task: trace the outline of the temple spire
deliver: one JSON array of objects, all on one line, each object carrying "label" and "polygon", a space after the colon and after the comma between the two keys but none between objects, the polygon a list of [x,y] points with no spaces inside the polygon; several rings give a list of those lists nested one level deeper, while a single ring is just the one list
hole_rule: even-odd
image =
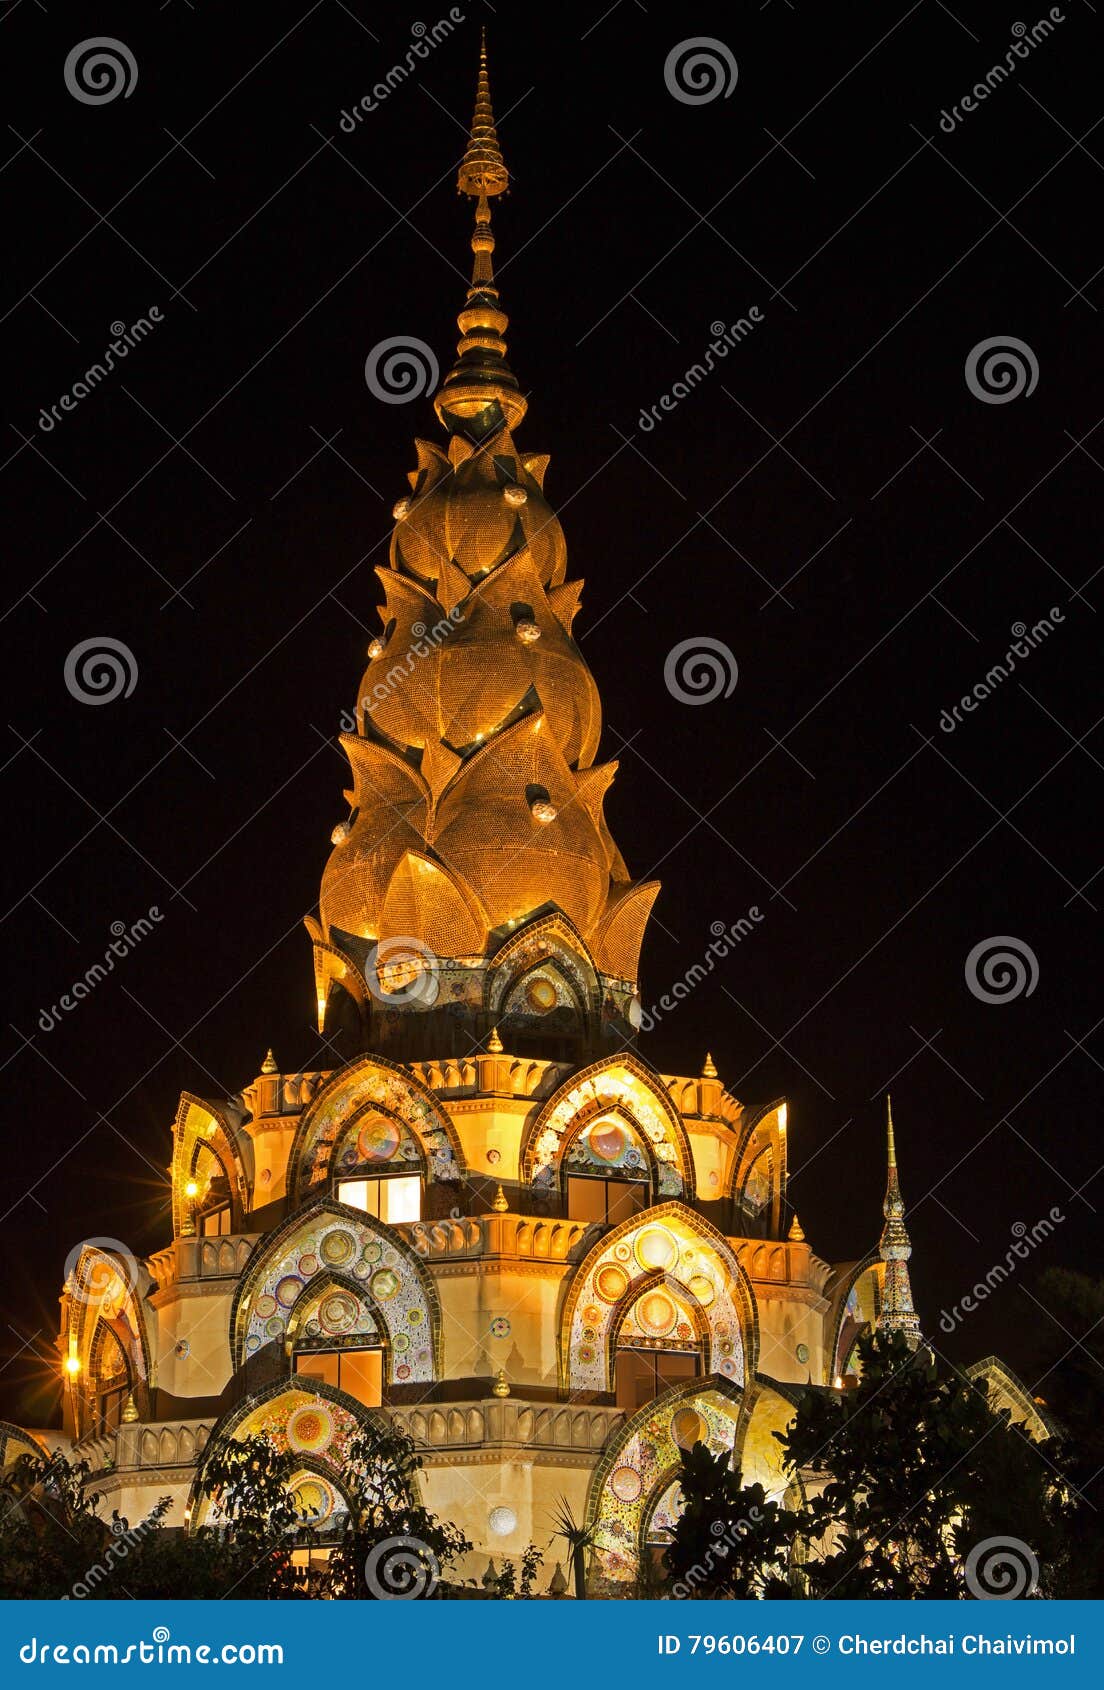
[{"label": "temple spire", "polygon": [[913,1304],[908,1262],[911,1255],[911,1242],[904,1223],[904,1206],[899,1183],[891,1099],[887,1094],[887,1185],[883,1208],[885,1221],[879,1246],[879,1255],[885,1266],[881,1313],[878,1324],[883,1331],[903,1333],[910,1345],[915,1346],[920,1342],[920,1323]]},{"label": "temple spire", "polygon": [[505,424],[512,428],[522,420],[528,405],[506,360],[505,332],[509,322],[500,305],[493,274],[494,236],[491,229],[490,199],[508,190],[509,177],[499,145],[491,103],[485,31],[481,43],[475,105],[468,143],[458,171],[458,191],[476,200],[475,225],[472,237],[473,271],[465,305],[456,319],[460,333],[457,360],[435,397],[435,408],[442,425],[451,433],[462,433],[478,441]]}]

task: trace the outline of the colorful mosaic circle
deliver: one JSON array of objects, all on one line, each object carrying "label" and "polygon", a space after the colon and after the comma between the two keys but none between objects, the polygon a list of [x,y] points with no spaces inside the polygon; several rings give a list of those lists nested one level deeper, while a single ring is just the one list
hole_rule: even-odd
[{"label": "colorful mosaic circle", "polygon": [[302,1288],[303,1283],[296,1275],[286,1275],[279,1280],[275,1288],[276,1301],[285,1308],[289,1307],[294,1303]]},{"label": "colorful mosaic circle", "polygon": [[394,1297],[399,1291],[401,1287],[401,1281],[398,1274],[389,1268],[382,1268],[372,1275],[370,1283],[370,1291],[377,1301],[386,1301]]},{"label": "colorful mosaic circle", "polygon": [[688,1340],[693,1337],[693,1329],[690,1324],[684,1321],[680,1321],[675,1329],[675,1334],[676,1338],[682,1341]]},{"label": "colorful mosaic circle", "polygon": [[379,1242],[373,1240],[365,1244],[361,1252],[361,1260],[366,1263],[374,1265],[380,1261],[382,1254],[382,1247]]},{"label": "colorful mosaic circle", "polygon": [[496,1338],[504,1338],[509,1336],[511,1332],[511,1322],[507,1317],[501,1316],[493,1319],[490,1324],[491,1335]]},{"label": "colorful mosaic circle", "polygon": [[325,1296],[319,1307],[319,1319],[326,1330],[331,1333],[338,1333],[351,1330],[357,1324],[360,1312],[360,1308],[356,1298],[349,1291],[339,1290]]},{"label": "colorful mosaic circle", "polygon": [[600,1267],[595,1276],[595,1289],[599,1297],[608,1304],[616,1304],[627,1289],[629,1282],[629,1275],[623,1267],[615,1263],[607,1263]]},{"label": "colorful mosaic circle", "polygon": [[708,1441],[709,1429],[705,1421],[697,1411],[690,1407],[683,1407],[674,1414],[671,1421],[671,1435],[674,1442],[680,1448],[691,1449],[695,1443]]},{"label": "colorful mosaic circle", "polygon": [[335,1267],[343,1267],[352,1261],[357,1251],[357,1239],[353,1233],[345,1229],[338,1229],[328,1233],[322,1240],[319,1253],[326,1264]]},{"label": "colorful mosaic circle", "polygon": [[298,1269],[305,1279],[311,1278],[318,1270],[319,1263],[317,1255],[309,1251],[299,1258]]},{"label": "colorful mosaic circle", "polygon": [[413,1307],[407,1312],[407,1322],[411,1325],[420,1325],[423,1319],[423,1312],[421,1308]]},{"label": "colorful mosaic circle", "polygon": [[714,1302],[716,1295],[716,1289],[712,1281],[706,1276],[702,1274],[695,1274],[688,1280],[688,1289],[702,1307],[708,1308]]},{"label": "colorful mosaic circle", "polygon": [[312,1474],[295,1486],[292,1499],[304,1525],[318,1527],[332,1516],[336,1502],[335,1494],[331,1486],[322,1478]]},{"label": "colorful mosaic circle", "polygon": [[615,1245],[613,1253],[616,1259],[621,1262],[630,1262],[632,1253],[630,1247],[626,1242],[622,1241]]},{"label": "colorful mosaic circle", "polygon": [[252,1353],[259,1349],[261,1341],[260,1337],[257,1333],[253,1333],[248,1336],[246,1343],[246,1348],[248,1352]]},{"label": "colorful mosaic circle", "polygon": [[258,1317],[266,1320],[276,1312],[276,1300],[271,1294],[263,1293],[256,1299],[255,1312]]},{"label": "colorful mosaic circle", "polygon": [[289,1448],[300,1453],[316,1453],[324,1451],[331,1441],[334,1429],[332,1416],[327,1406],[317,1403],[301,1407],[292,1413],[287,1422],[286,1433]]},{"label": "colorful mosaic circle", "polygon": [[526,988],[525,995],[528,1006],[538,1014],[544,1014],[554,1008],[557,1002],[557,993],[554,984],[545,978],[537,977],[530,981]]},{"label": "colorful mosaic circle", "polygon": [[265,1330],[267,1335],[271,1338],[279,1337],[284,1333],[284,1321],[278,1316],[273,1316],[266,1324]]},{"label": "colorful mosaic circle", "polygon": [[388,1160],[394,1156],[402,1139],[398,1126],[387,1117],[373,1117],[361,1127],[357,1137],[357,1148],[363,1161],[376,1162]]},{"label": "colorful mosaic circle", "polygon": [[628,1504],[637,1501],[642,1490],[642,1481],[640,1475],[633,1467],[621,1466],[612,1473],[610,1480],[610,1487],[616,1497],[621,1501]]},{"label": "colorful mosaic circle", "polygon": [[636,1305],[637,1320],[642,1330],[649,1335],[655,1337],[666,1337],[673,1331],[677,1318],[676,1306],[668,1295],[661,1291],[653,1291],[645,1294]]},{"label": "colorful mosaic circle", "polygon": [[611,1163],[617,1161],[625,1151],[630,1137],[625,1128],[617,1122],[598,1122],[592,1128],[588,1136],[588,1145],[593,1154],[600,1160]]},{"label": "colorful mosaic circle", "polygon": [[672,1267],[677,1260],[678,1248],[674,1237],[662,1227],[652,1226],[644,1229],[635,1239],[634,1252],[641,1267],[649,1271],[666,1270]]},{"label": "colorful mosaic circle", "polygon": [[593,1345],[584,1343],[579,1346],[577,1354],[580,1362],[584,1365],[591,1365],[596,1359],[596,1351]]},{"label": "colorful mosaic circle", "polygon": [[582,1317],[585,1323],[592,1326],[600,1324],[603,1317],[603,1311],[596,1303],[590,1303],[582,1311]]},{"label": "colorful mosaic circle", "polygon": [[410,1366],[404,1363],[397,1366],[395,1370],[396,1379],[401,1380],[405,1380],[409,1378],[411,1374],[411,1370]]},{"label": "colorful mosaic circle", "polygon": [[391,1341],[393,1351],[398,1354],[404,1353],[410,1348],[411,1340],[408,1334],[400,1331],[395,1333]]},{"label": "colorful mosaic circle", "polygon": [[797,1344],[795,1352],[797,1361],[801,1364],[807,1363],[809,1359],[809,1346],[802,1342]]},{"label": "colorful mosaic circle", "polygon": [[731,1358],[726,1358],[721,1361],[718,1368],[718,1372],[725,1377],[731,1379],[735,1379],[738,1374],[738,1369],[736,1361]]}]

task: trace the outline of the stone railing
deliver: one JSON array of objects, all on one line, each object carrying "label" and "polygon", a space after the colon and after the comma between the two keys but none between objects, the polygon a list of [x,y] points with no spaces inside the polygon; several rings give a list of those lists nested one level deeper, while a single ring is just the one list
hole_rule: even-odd
[{"label": "stone railing", "polygon": [[447,1094],[502,1093],[525,1097],[543,1097],[549,1095],[571,1070],[571,1064],[500,1054],[414,1063],[409,1066],[414,1076],[436,1093]]},{"label": "stone railing", "polygon": [[120,1427],[118,1460],[120,1466],[143,1468],[193,1465],[207,1443],[215,1421],[208,1419],[165,1423],[142,1426]]},{"label": "stone railing", "polygon": [[463,1259],[496,1256],[564,1262],[580,1247],[591,1228],[589,1223],[577,1220],[536,1218],[507,1214],[406,1223],[397,1227],[418,1254],[428,1260]]},{"label": "stone railing", "polygon": [[559,1451],[590,1459],[604,1447],[613,1431],[625,1424],[625,1411],[612,1407],[576,1407],[566,1404],[531,1404],[520,1400],[506,1399],[430,1406],[391,1411],[392,1420],[426,1449],[430,1466],[435,1452],[443,1454],[472,1449],[505,1446],[549,1452]]},{"label": "stone railing", "polygon": [[172,1245],[148,1258],[148,1267],[160,1293],[182,1281],[236,1279],[244,1269],[261,1234],[231,1234],[209,1237],[178,1237]]}]

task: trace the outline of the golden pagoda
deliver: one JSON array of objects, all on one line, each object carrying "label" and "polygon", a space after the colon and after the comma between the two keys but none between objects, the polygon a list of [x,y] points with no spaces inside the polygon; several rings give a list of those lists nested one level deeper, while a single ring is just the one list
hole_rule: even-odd
[{"label": "golden pagoda", "polygon": [[[344,748],[353,773],[311,928],[320,1028],[349,1056],[333,1069],[284,1072],[271,1051],[233,1101],[182,1094],[172,1130],[172,1241],[143,1261],[98,1239],[77,1252],[62,1293],[59,1343],[67,1441],[92,1467],[105,1509],[139,1521],[164,1494],[193,1531],[207,1518],[201,1476],[208,1451],[260,1431],[298,1455],[322,1540],[344,1514],[343,1455],[358,1426],[386,1416],[423,1450],[426,1505],[459,1525],[476,1546],[462,1574],[478,1584],[490,1560],[549,1542],[561,1498],[594,1535],[587,1578],[593,1594],[628,1588],[677,1515],[679,1451],[703,1439],[778,1498],[788,1491],[777,1440],[804,1385],[846,1380],[858,1335],[882,1319],[888,1273],[893,1324],[913,1326],[895,1153],[882,1250],[836,1266],[817,1257],[787,1199],[787,1102],[745,1103],[727,1090],[710,1055],[697,1076],[658,1073],[635,1047],[633,1008],[642,935],[658,885],[633,882],[602,811],[616,765],[597,761],[602,716],[596,684],[572,636],[582,583],[568,579],[565,536],[543,489],[548,458],[514,444],[528,405],[507,361],[507,320],[494,279],[491,204],[509,184],[495,127],[484,47],[459,190],[475,201],[472,280],[460,313],[457,358],[433,399],[443,438],[417,441],[409,491],[397,500],[381,618]],[[999,1399],[1018,1387],[986,1362]]]}]

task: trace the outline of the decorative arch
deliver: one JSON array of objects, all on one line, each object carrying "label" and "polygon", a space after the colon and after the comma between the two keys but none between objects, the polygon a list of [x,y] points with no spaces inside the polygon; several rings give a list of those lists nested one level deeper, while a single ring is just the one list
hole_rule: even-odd
[{"label": "decorative arch", "polygon": [[[648,1182],[652,1201],[657,1200],[659,1189],[659,1165],[652,1144],[634,1119],[631,1110],[621,1103],[606,1108],[596,1101],[583,1106],[560,1140],[559,1164],[560,1182],[563,1187],[569,1174],[580,1172],[604,1173]],[[620,1140],[614,1132],[601,1132],[607,1122],[614,1128],[623,1124]]]},{"label": "decorative arch", "polygon": [[624,1052],[617,1056],[603,1059],[575,1073],[544,1103],[526,1134],[521,1157],[521,1179],[539,1188],[554,1184],[566,1136],[597,1114],[618,1111],[632,1123],[649,1146],[657,1166],[657,1196],[692,1201],[695,1196],[693,1160],[685,1129],[662,1081],[634,1052]]},{"label": "decorative arch", "polygon": [[831,1373],[826,1383],[831,1384],[847,1375],[849,1358],[859,1335],[876,1325],[881,1306],[884,1265],[876,1255],[872,1254],[839,1271],[836,1285],[828,1287],[831,1298],[831,1341],[825,1352],[831,1359]]},{"label": "decorative arch", "polygon": [[1054,1423],[1043,1407],[1032,1397],[1012,1370],[996,1356],[988,1356],[965,1369],[967,1378],[986,1389],[989,1405],[995,1412],[1008,1411],[1013,1425],[1020,1425],[1033,1440],[1043,1442],[1054,1436],[1056,1429]]},{"label": "decorative arch", "polygon": [[291,1324],[302,1304],[302,1322],[337,1275],[341,1282],[334,1287],[358,1298],[386,1338],[389,1384],[431,1383],[439,1374],[440,1307],[432,1279],[412,1247],[390,1227],[357,1210],[327,1199],[294,1217],[258,1247],[241,1278],[231,1308],[231,1346],[236,1370],[248,1357],[275,1341],[287,1346]]},{"label": "decorative arch", "polygon": [[371,1112],[391,1117],[399,1128],[408,1128],[420,1144],[431,1180],[458,1181],[463,1174],[464,1160],[461,1144],[451,1119],[428,1088],[404,1069],[377,1056],[362,1056],[338,1071],[310,1102],[302,1113],[289,1158],[289,1201],[293,1207],[317,1195],[331,1177],[334,1152],[339,1135],[343,1138],[358,1118]]},{"label": "decorative arch", "polygon": [[242,1441],[256,1434],[268,1437],[279,1451],[291,1451],[302,1458],[301,1468],[291,1475],[290,1488],[294,1489],[308,1474],[322,1480],[343,1508],[348,1507],[345,1477],[349,1447],[357,1432],[371,1425],[384,1430],[388,1423],[383,1415],[321,1381],[313,1381],[310,1389],[279,1382],[253,1395],[224,1415],[212,1430],[196,1470],[185,1518],[192,1532],[214,1522],[210,1501],[203,1495],[203,1477],[212,1452],[232,1440]]},{"label": "decorative arch", "polygon": [[116,1373],[125,1372],[125,1386],[147,1407],[155,1379],[155,1352],[143,1298],[153,1283],[144,1265],[121,1247],[111,1248],[109,1240],[89,1241],[82,1246],[67,1280],[63,1300],[62,1344],[67,1365],[73,1363],[75,1436],[79,1438],[92,1431],[92,1405],[101,1376],[101,1366],[121,1358],[123,1365]]},{"label": "decorative arch", "polygon": [[650,1519],[678,1473],[682,1450],[702,1440],[716,1453],[738,1450],[746,1410],[743,1390],[728,1380],[714,1377],[674,1386],[638,1411],[617,1431],[594,1470],[587,1498],[585,1522],[594,1531],[595,1559],[600,1578],[620,1585],[636,1577]]},{"label": "decorative arch", "polygon": [[780,1230],[787,1178],[787,1143],[788,1105],[785,1099],[777,1099],[755,1111],[747,1118],[739,1153],[734,1162],[732,1191],[737,1223],[742,1215],[766,1227],[768,1236],[777,1236]]},{"label": "decorative arch", "polygon": [[[580,1028],[585,1027],[598,1000],[598,974],[589,949],[573,923],[558,909],[531,921],[509,937],[496,953],[487,970],[484,988],[484,1008],[492,1025],[509,1022],[542,1025],[553,1012],[569,1010]],[[527,985],[533,986],[544,980],[556,995],[544,1003],[521,999]]]},{"label": "decorative arch", "polygon": [[754,1373],[758,1352],[758,1324],[754,1297],[747,1276],[727,1241],[711,1224],[679,1203],[666,1203],[630,1218],[605,1234],[581,1262],[571,1282],[561,1321],[561,1382],[565,1390],[609,1393],[613,1388],[614,1345],[625,1317],[641,1295],[668,1281],[708,1334],[708,1358],[716,1375],[741,1386]]},{"label": "decorative arch", "polygon": [[186,1092],[181,1094],[174,1130],[174,1145],[172,1165],[172,1202],[174,1235],[179,1236],[193,1226],[194,1199],[188,1196],[188,1184],[201,1172],[204,1153],[212,1155],[227,1177],[231,1210],[231,1232],[245,1231],[244,1217],[250,1209],[253,1168],[252,1143],[247,1134],[241,1132],[228,1113],[215,1105]]}]

